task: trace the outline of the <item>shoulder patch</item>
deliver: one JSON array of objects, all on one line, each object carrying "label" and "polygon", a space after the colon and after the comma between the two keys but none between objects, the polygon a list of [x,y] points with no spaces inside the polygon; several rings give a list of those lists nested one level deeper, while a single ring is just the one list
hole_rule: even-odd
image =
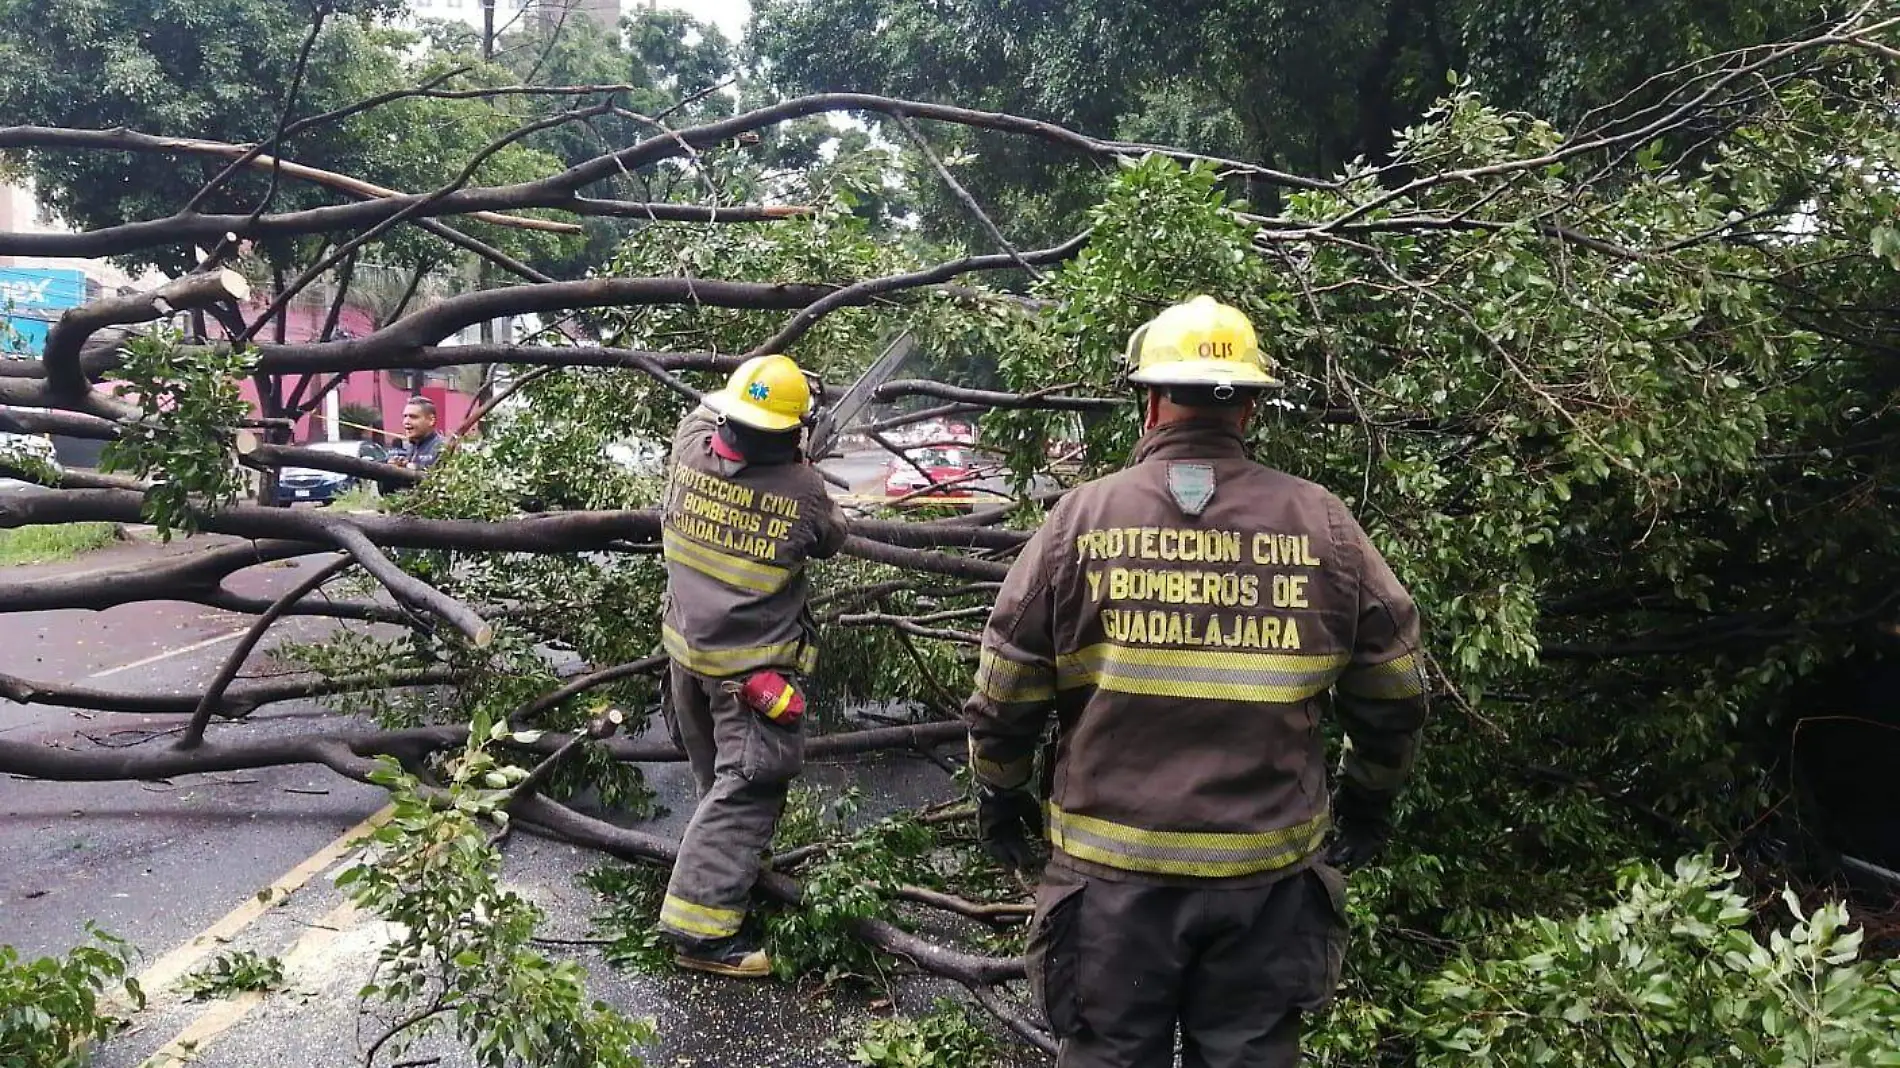
[{"label": "shoulder patch", "polygon": [[1167,483],[1170,494],[1182,512],[1191,517],[1199,517],[1214,498],[1216,491],[1215,469],[1211,464],[1192,462],[1172,462],[1167,465]]}]

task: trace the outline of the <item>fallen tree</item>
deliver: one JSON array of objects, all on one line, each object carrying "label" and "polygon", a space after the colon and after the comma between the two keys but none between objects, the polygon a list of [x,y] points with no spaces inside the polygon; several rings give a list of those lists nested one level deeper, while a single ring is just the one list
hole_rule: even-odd
[{"label": "fallen tree", "polygon": [[[660,134],[530,182],[449,187],[248,216],[179,214],[66,235],[0,235],[0,251],[79,256],[233,238],[164,290],[72,310],[51,333],[45,363],[0,365],[0,426],[107,440],[107,474],[58,473],[0,456],[0,471],[44,486],[0,497],[0,526],[134,520],[240,540],[135,573],[0,584],[0,609],[22,612],[184,599],[255,616],[256,626],[205,692],[161,695],[0,677],[0,695],[17,702],[189,717],[172,748],[77,752],[0,741],[0,772],[64,781],[124,780],[304,763],[394,788],[409,807],[393,835],[498,833],[517,822],[643,865],[669,866],[675,844],[564,804],[584,784],[638,813],[638,765],[679,754],[618,736],[651,703],[657,644],[659,471],[611,461],[609,445],[662,441],[690,402],[745,355],[789,351],[837,389],[901,331],[990,367],[986,382],[890,381],[875,396],[926,407],[848,427],[902,454],[883,432],[930,415],[975,414],[1017,481],[1009,504],[958,518],[857,515],[843,561],[817,569],[827,649],[818,687],[829,717],[850,700],[907,700],[936,722],[825,736],[812,751],[921,750],[956,740],[973,632],[1013,552],[1066,484],[1122,463],[1138,427],[1116,392],[1121,341],[1160,305],[1205,290],[1243,305],[1292,383],[1257,433],[1258,455],[1343,495],[1426,608],[1440,714],[1389,872],[1361,889],[1367,964],[1323,1033],[1322,1048],[1361,1058],[1450,1040],[1397,1019],[1391,1009],[1504,922],[1603,904],[1615,889],[1609,857],[1662,857],[1683,839],[1738,850],[1786,790],[1781,712],[1813,664],[1844,659],[1900,606],[1894,521],[1896,193],[1900,139],[1889,104],[1900,26],[1865,13],[1800,39],[1710,58],[1566,133],[1458,90],[1399,138],[1393,161],[1326,178],[1095,137],[1026,118],[863,94],[812,95]],[[345,300],[349,260],[398,227],[535,208],[582,218],[610,210],[584,192],[605,178],[671,166],[718,168],[701,154],[788,121],[839,112],[1035,139],[1112,170],[1086,228],[1065,243],[1020,252],[985,214],[993,252],[933,247],[866,227],[840,189],[792,181],[793,205],[670,205],[595,278],[525,282],[451,296],[352,339],[257,341],[300,288],[328,276]],[[286,426],[322,396],[321,377],[475,362],[539,370],[428,476],[288,445]],[[1021,964],[903,929],[900,909],[1019,920],[1020,891],[980,899],[908,879],[901,821],[799,855],[878,888],[863,912],[827,919],[871,947],[965,986],[1031,1043],[1050,1041],[1004,991]],[[406,484],[378,513],[307,512],[240,504],[241,467],[313,466]],[[240,239],[324,238],[249,321],[222,266]],[[379,725],[230,744],[218,726],[269,703],[315,696]],[[286,650],[307,673],[258,683],[237,676],[276,620],[301,614],[374,624]],[[0,146],[33,151],[212,152],[136,132],[0,129]],[[245,566],[320,554],[326,566],[276,601],[237,595],[225,581]],[[489,868],[406,873],[372,895],[396,917],[452,875],[499,902]],[[456,329],[529,311],[573,325],[518,344],[443,345]],[[238,376],[302,376],[291,406],[255,421],[235,399]],[[790,909],[813,912],[813,901],[781,870],[760,891]],[[1083,427],[1078,469],[1048,471],[1049,445]],[[283,176],[364,194],[318,159]],[[613,107],[614,90],[576,88],[574,123]],[[1278,203],[1243,205],[1229,195],[1240,180]],[[576,675],[549,652],[606,667]],[[155,322],[128,338],[99,330]]]}]

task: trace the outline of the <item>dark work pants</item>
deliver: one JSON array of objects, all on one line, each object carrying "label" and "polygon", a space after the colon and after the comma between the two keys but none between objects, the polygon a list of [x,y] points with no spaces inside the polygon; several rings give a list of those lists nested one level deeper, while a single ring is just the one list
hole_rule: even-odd
[{"label": "dark work pants", "polygon": [[1301,1014],[1325,1006],[1338,983],[1346,939],[1344,878],[1320,863],[1264,886],[1236,889],[1193,888],[1115,881],[1079,874],[1058,862],[1050,865],[1039,890],[1029,946],[1029,981],[1060,1044],[1057,1068],[1170,1068],[1178,1029],[1185,1068],[1290,1068],[1298,1064]]},{"label": "dark work pants", "polygon": [[664,708],[670,730],[689,758],[699,792],[699,803],[684,835],[662,909],[661,927],[677,939],[708,941],[736,934],[745,916],[748,898],[775,830],[791,782],[801,770],[804,745],[802,727],[779,727],[740,702],[724,681],[697,675],[675,665],[671,666]]}]

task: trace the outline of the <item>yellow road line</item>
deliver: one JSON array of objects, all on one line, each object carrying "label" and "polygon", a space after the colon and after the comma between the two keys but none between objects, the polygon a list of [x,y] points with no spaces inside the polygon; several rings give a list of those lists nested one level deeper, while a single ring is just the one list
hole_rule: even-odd
[{"label": "yellow road line", "polygon": [[87,679],[100,679],[124,672],[152,665],[174,657],[202,650],[243,636],[248,633],[248,627],[236,630],[181,647],[166,650],[139,660],[102,670],[86,676]]},{"label": "yellow road line", "polygon": [[[192,1061],[222,1035],[246,1017],[268,997],[268,992],[246,991],[230,999],[217,1002],[143,1062],[140,1068],[163,1068]],[[299,973],[342,935],[359,916],[353,902],[346,901],[326,915],[293,944],[281,959],[287,983],[293,982]]]},{"label": "yellow road line", "polygon": [[148,996],[171,985],[194,968],[218,946],[226,943],[316,876],[340,860],[361,839],[378,828],[392,816],[394,805],[385,807],[351,828],[194,937],[157,960],[138,977],[138,983]]}]

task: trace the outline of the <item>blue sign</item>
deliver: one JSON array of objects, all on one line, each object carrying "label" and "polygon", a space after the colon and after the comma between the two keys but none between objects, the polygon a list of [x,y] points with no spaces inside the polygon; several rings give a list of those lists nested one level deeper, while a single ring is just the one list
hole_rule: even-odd
[{"label": "blue sign", "polygon": [[43,348],[48,329],[63,311],[83,304],[87,297],[87,279],[83,272],[75,269],[0,267],[0,314],[4,314],[6,329],[0,331],[0,348],[6,356],[38,356]]}]

